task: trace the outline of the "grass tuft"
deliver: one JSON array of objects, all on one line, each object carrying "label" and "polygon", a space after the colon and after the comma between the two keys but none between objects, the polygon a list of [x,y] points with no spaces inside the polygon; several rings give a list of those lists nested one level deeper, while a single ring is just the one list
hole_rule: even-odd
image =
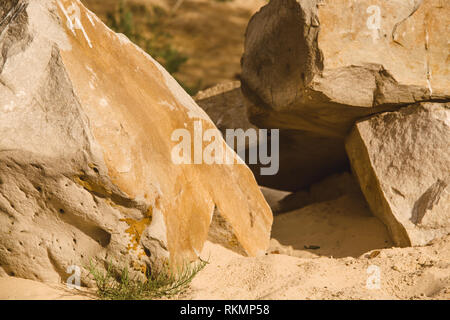
[{"label": "grass tuft", "polygon": [[93,265],[92,260],[89,266],[89,271],[96,283],[98,296],[102,299],[107,300],[149,300],[163,298],[169,298],[185,292],[192,280],[209,262],[201,260],[193,263],[185,263],[182,267],[177,269],[176,272],[170,270],[166,264],[158,270],[154,270],[152,273],[147,275],[147,280],[131,279],[127,267],[123,268],[120,275],[115,277],[111,263],[109,263],[106,271],[99,270]]}]

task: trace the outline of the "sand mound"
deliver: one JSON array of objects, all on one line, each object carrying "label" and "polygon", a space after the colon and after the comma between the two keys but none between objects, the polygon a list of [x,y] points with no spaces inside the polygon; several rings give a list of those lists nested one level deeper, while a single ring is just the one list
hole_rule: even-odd
[{"label": "sand mound", "polygon": [[0,299],[3,300],[89,300],[95,298],[92,291],[84,290],[72,290],[61,284],[60,285],[48,284],[35,281],[5,276],[7,277],[0,277]]},{"label": "sand mound", "polygon": [[[386,228],[378,219],[371,214],[363,198],[350,195],[345,195],[336,200],[313,204],[302,209],[276,216],[272,231],[272,237],[276,239],[283,245],[290,245],[297,250],[309,249],[309,251],[321,256],[327,256],[339,258],[348,256],[357,257],[370,250],[392,247],[392,243]],[[274,247],[272,253],[279,248]]]},{"label": "sand mound", "polygon": [[[207,243],[203,253],[204,258],[210,257],[211,262],[193,281],[190,292],[180,298],[187,299],[377,299],[450,299],[450,236],[425,247],[400,249],[398,248],[377,250],[356,259],[351,257],[336,259],[324,257],[313,259],[298,258],[285,255],[276,255],[272,254],[258,258],[245,258],[217,245]],[[369,289],[366,284],[370,276],[368,272],[370,265],[380,268],[380,289]]]},{"label": "sand mound", "polygon": [[[347,299],[450,299],[450,235],[425,247],[399,249],[399,248],[376,250],[355,259],[351,257],[336,259],[325,257],[319,257],[314,259],[300,258],[278,254],[272,254],[258,258],[246,258],[220,246],[207,242],[202,253],[204,259],[209,258],[210,263],[194,280],[189,291],[178,298],[187,299]],[[90,299],[92,295],[77,291],[70,291],[62,286],[52,286],[33,281],[7,277],[0,279],[0,299]],[[381,284],[379,289],[367,289],[369,265],[380,267]]]}]

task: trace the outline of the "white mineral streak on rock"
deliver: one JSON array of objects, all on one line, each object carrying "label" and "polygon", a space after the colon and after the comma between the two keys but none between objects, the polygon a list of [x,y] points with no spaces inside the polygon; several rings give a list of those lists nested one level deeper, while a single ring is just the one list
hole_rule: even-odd
[{"label": "white mineral streak on rock", "polygon": [[87,10],[86,15],[87,17],[93,27],[95,27],[95,25],[94,21],[92,17],[92,14],[88,11]]}]

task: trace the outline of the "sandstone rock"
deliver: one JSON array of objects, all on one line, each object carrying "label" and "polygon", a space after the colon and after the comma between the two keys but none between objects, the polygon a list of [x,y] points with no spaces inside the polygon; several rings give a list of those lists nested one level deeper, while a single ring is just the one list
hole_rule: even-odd
[{"label": "sandstone rock", "polygon": [[[55,282],[67,279],[71,264],[84,267],[92,259],[103,265],[110,261],[116,270],[128,264],[139,273],[156,262],[168,259],[175,264],[196,258],[208,236],[210,224],[215,213],[226,223],[226,235],[233,237],[232,249],[251,256],[264,254],[269,244],[272,215],[250,170],[241,161],[234,165],[175,165],[171,158],[172,149],[177,143],[170,139],[173,131],[182,127],[193,133],[194,122],[200,121],[204,129],[217,130],[209,118],[158,63],[134,45],[124,36],[111,31],[78,1],[52,1],[46,0],[10,1],[0,0],[0,144],[0,270],[19,277]],[[234,160],[239,161],[238,157],[231,151]],[[227,147],[221,138],[218,144]]]},{"label": "sandstone rock", "polygon": [[[344,151],[344,139],[356,120],[369,115],[390,110],[395,110],[407,104],[423,101],[441,101],[450,99],[450,78],[447,33],[447,27],[450,23],[450,5],[447,1],[435,0],[411,1],[396,0],[390,1],[304,0],[273,0],[254,15],[247,29],[244,55],[242,59],[242,90],[248,101],[249,121],[259,127],[278,128],[291,131],[281,132],[280,161],[280,172],[277,179],[267,186],[294,190],[302,188],[346,166],[347,161]],[[283,158],[293,148],[298,150]]]},{"label": "sandstone rock", "polygon": [[194,98],[197,103],[208,115],[224,136],[226,133],[226,129],[240,129],[247,130],[251,128],[256,129],[258,128],[251,124],[248,120],[244,97],[243,96],[240,87],[240,83],[237,81],[221,84],[203,91],[200,91]]},{"label": "sandstone rock", "polygon": [[450,105],[446,103],[422,103],[403,108],[396,112],[383,113],[357,123],[347,139],[346,146],[352,166],[365,196],[373,212],[377,216],[387,225],[395,243],[400,246],[423,245],[438,237],[450,233],[450,199],[449,195],[450,161]]}]

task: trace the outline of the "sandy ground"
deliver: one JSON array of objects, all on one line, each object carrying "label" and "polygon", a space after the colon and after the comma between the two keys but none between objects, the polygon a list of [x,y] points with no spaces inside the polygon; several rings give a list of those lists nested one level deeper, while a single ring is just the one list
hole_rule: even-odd
[{"label": "sandy ground", "polygon": [[[278,254],[272,254],[258,258],[244,258],[216,245],[208,243],[204,253],[205,257],[211,255],[211,262],[193,282],[191,291],[183,298],[194,299],[450,299],[450,236],[425,247],[400,249],[396,248],[372,251],[357,258],[350,257],[337,259],[327,257],[301,258]],[[371,269],[379,267],[380,283],[379,289],[371,278],[378,272]]]},{"label": "sandy ground", "polygon": [[380,221],[371,214],[361,193],[354,188],[354,182],[347,173],[329,178],[312,187],[308,197],[316,198],[320,187],[322,194],[332,199],[311,204],[297,210],[275,216],[271,244],[268,255],[257,258],[245,258],[217,245],[210,243],[206,245],[201,257],[212,262],[194,279],[190,291],[181,298],[192,299],[450,299],[450,236],[438,240],[426,247],[408,248],[394,248],[386,228]]},{"label": "sandy ground", "polygon": [[[322,257],[301,258],[280,254],[272,254],[257,258],[246,258],[215,244],[207,243],[202,254],[205,259],[209,257],[210,263],[194,280],[189,291],[178,298],[186,299],[356,299],[450,299],[450,237],[446,237],[426,247],[401,249],[395,248],[372,251],[357,258],[350,257],[337,259]],[[71,291],[62,286],[49,285],[33,281],[14,278],[0,278],[0,299],[47,299],[51,300],[72,299],[93,299],[92,293]],[[367,282],[377,284],[370,281],[372,275],[376,275],[370,266],[379,268],[380,288],[367,286]]]},{"label": "sandy ground", "polygon": [[3,300],[91,300],[96,298],[92,291],[70,289],[62,284],[48,284],[35,281],[11,277],[0,277],[0,299]]},{"label": "sandy ground", "polygon": [[284,245],[290,245],[297,250],[303,250],[310,247],[316,248],[308,251],[318,255],[339,258],[350,257],[357,257],[373,249],[389,248],[393,246],[386,227],[376,218],[371,214],[362,198],[355,198],[347,195],[334,200],[311,205],[299,210],[277,216],[272,231],[272,237]]}]

